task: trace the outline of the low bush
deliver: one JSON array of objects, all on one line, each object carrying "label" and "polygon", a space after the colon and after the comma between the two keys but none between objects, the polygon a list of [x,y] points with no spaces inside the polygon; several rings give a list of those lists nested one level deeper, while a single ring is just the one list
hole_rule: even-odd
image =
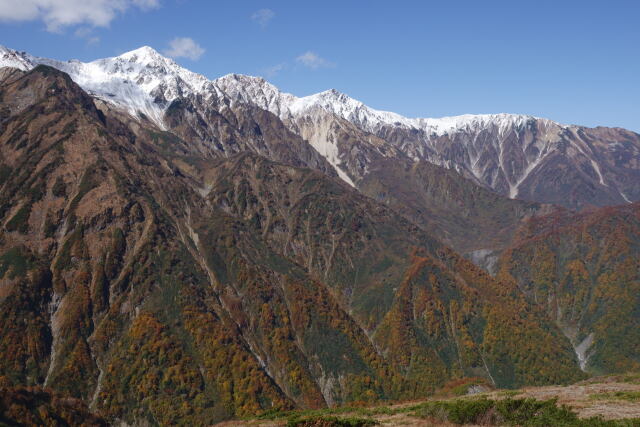
[{"label": "low bush", "polygon": [[569,427],[640,427],[640,420],[607,420],[597,417],[585,419],[580,419],[575,412],[565,405],[558,406],[555,399],[541,401],[533,399],[516,399],[492,400],[484,398],[475,400],[463,399],[451,401],[439,401],[427,402],[414,407],[414,415],[423,418],[427,418],[442,422],[447,422],[462,425],[468,424],[491,425],[504,425],[528,427],[542,427],[546,426]]},{"label": "low bush", "polygon": [[616,392],[600,393],[589,396],[594,399],[603,400],[623,400],[631,402],[636,402],[640,401],[640,392],[636,391],[618,391]]}]

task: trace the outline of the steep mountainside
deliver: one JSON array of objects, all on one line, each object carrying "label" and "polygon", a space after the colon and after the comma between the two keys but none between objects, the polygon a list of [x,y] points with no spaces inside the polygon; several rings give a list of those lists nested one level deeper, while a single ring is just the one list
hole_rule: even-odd
[{"label": "steep mountainside", "polygon": [[4,426],[72,426],[105,427],[109,424],[102,418],[90,412],[85,402],[81,400],[57,394],[39,387],[7,387],[0,384],[0,424]]},{"label": "steep mountainside", "polygon": [[[0,47],[0,66],[11,66],[26,70],[40,63],[50,65],[66,72],[88,92],[136,116],[142,115],[163,129],[178,128],[188,136],[217,141],[219,150],[228,153],[242,151],[234,143],[235,139],[220,137],[220,120],[232,120],[227,111],[254,106],[278,116],[290,130],[307,140],[334,168],[342,179],[355,186],[381,158],[398,158],[400,154],[414,161],[425,161],[455,170],[475,182],[508,197],[537,202],[558,204],[572,209],[590,205],[622,204],[640,199],[640,187],[634,184],[640,179],[640,135],[623,129],[568,126],[544,119],[514,114],[468,115],[435,119],[409,119],[393,113],[374,110],[342,93],[332,90],[301,98],[282,92],[261,78],[233,75],[211,80],[185,69],[146,46],[113,58],[106,58],[88,63],[55,61]],[[185,107],[189,113],[176,122],[166,115]],[[211,121],[212,110],[222,115]]]},{"label": "steep mountainside", "polygon": [[283,93],[262,79],[231,74],[215,81],[235,102],[252,103],[279,115],[293,129],[302,135],[315,134],[319,123],[325,129],[335,128],[333,116],[348,121],[363,133],[355,138],[325,138],[334,160],[329,160],[334,166],[341,167],[357,185],[358,181],[376,162],[361,155],[358,163],[353,161],[354,139],[361,142],[355,146],[358,153],[362,151],[361,145],[380,146],[379,140],[385,142],[384,156],[392,157],[399,151],[415,161],[422,160],[456,170],[468,178],[507,197],[547,203],[554,203],[571,208],[579,208],[585,205],[606,205],[629,202],[640,198],[640,189],[634,184],[640,177],[638,158],[640,154],[640,135],[622,129],[567,126],[545,119],[513,114],[469,115],[436,119],[408,119],[393,113],[374,110],[340,92],[332,90],[302,98]]},{"label": "steep mountainside", "polygon": [[477,185],[453,171],[424,161],[400,161],[396,159],[385,159],[369,169],[368,173],[359,183],[359,191],[389,206],[422,228],[431,231],[441,240],[460,252],[479,262],[486,261],[489,270],[495,260],[495,254],[509,245],[517,228],[530,217],[544,214],[560,209],[554,206],[509,199]]},{"label": "steep mountainside", "polygon": [[39,64],[45,64],[68,73],[74,81],[91,94],[107,104],[164,130],[168,127],[188,143],[184,148],[199,157],[227,156],[248,150],[259,153],[275,160],[317,169],[329,175],[336,175],[332,166],[305,141],[287,129],[278,119],[268,112],[249,105],[230,106],[231,101],[206,78],[179,67],[174,61],[163,57],[151,48],[144,47],[115,58],[109,58],[85,64],[77,61],[64,62],[35,57],[0,47],[0,65],[28,70]]},{"label": "steep mountainside", "polygon": [[[337,403],[423,395],[450,378],[478,374],[501,386],[570,381],[582,377],[568,339],[533,305],[523,299],[513,283],[499,283],[392,210],[361,194],[340,180],[304,166],[322,170],[322,159],[305,150],[286,151],[276,162],[260,157],[261,150],[214,160],[206,142],[196,144],[125,115],[108,102],[90,97],[65,74],[42,64],[28,72],[4,70],[0,82],[0,372],[4,384],[43,385],[84,400],[111,421],[202,424],[272,409],[320,407]],[[218,133],[221,144],[235,144],[237,135],[262,135],[270,148],[283,136],[303,147],[306,142],[275,126],[275,116],[246,108],[235,121],[226,116],[228,131]],[[178,125],[189,123],[182,110]]]},{"label": "steep mountainside", "polygon": [[504,253],[500,260],[498,277],[503,281],[516,284],[531,302],[540,306],[571,340],[583,368],[592,373],[613,372],[626,372],[640,369],[640,203],[630,205],[604,208],[575,215],[565,212],[532,220],[520,230],[518,243]]},{"label": "steep mountainside", "polygon": [[[256,78],[232,75],[216,80],[217,84],[239,105],[251,104],[253,99],[264,100],[262,105],[285,117],[283,121],[296,133],[301,135],[306,140],[333,165],[341,178],[362,193],[388,205],[397,212],[481,265],[491,268],[495,262],[496,256],[511,240],[514,231],[525,218],[554,210],[551,206],[508,199],[482,187],[481,183],[473,177],[466,178],[454,171],[423,160],[415,160],[384,140],[364,131],[349,121],[314,104],[304,108],[303,98],[295,102],[303,105],[292,109],[306,112],[297,116],[288,110],[284,113],[278,109],[280,96],[289,99],[290,95],[282,94],[274,87],[259,79],[260,85],[255,85]],[[265,89],[244,93],[241,89],[263,87]]]},{"label": "steep mountainside", "polygon": [[[2,303],[1,374],[16,384],[42,384],[86,400],[112,419],[153,419],[162,424],[180,422],[202,423],[273,408],[315,407],[342,400],[384,396],[391,384],[383,363],[364,334],[319,283],[309,278],[303,269],[267,249],[243,223],[207,206],[201,183],[189,177],[191,155],[177,156],[180,146],[173,136],[168,142],[176,144],[169,153],[165,134],[141,130],[137,135],[106,112],[98,111],[89,97],[57,70],[40,66],[27,75],[16,73],[3,81],[2,164]],[[334,367],[315,354],[328,346],[324,337],[342,338],[331,345],[332,356],[354,361]],[[308,330],[320,330],[334,335],[319,334],[314,340],[304,339]],[[330,374],[341,377],[341,382],[326,379]]]},{"label": "steep mountainside", "polygon": [[530,117],[509,117],[499,119],[507,122],[485,121],[473,122],[454,133],[429,136],[425,133],[414,141],[408,136],[416,130],[387,127],[379,132],[385,139],[400,145],[402,150],[417,158],[451,166],[465,175],[506,196],[525,200],[556,204],[574,209],[589,205],[601,206],[626,203],[640,199],[637,183],[640,176],[637,160],[640,153],[640,135],[622,129],[600,128],[593,129],[576,126],[563,126],[547,120]]},{"label": "steep mountainside", "polygon": [[[491,266],[497,253],[509,243],[511,233],[523,218],[537,213],[540,209],[536,206],[497,198],[492,192],[478,188],[479,181],[469,182],[453,172],[439,173],[444,170],[426,162],[417,162],[384,140],[364,131],[346,119],[327,110],[330,103],[315,104],[283,94],[263,80],[244,76],[230,75],[212,82],[186,70],[149,48],[142,48],[117,57],[85,64],[74,61],[66,63],[34,57],[4,49],[3,62],[27,69],[40,61],[68,71],[73,78],[106,104],[124,112],[121,119],[135,125],[130,114],[169,130],[186,143],[181,145],[177,140],[170,142],[197,158],[228,157],[240,152],[250,151],[287,164],[310,167],[331,176],[338,176],[354,187],[354,180],[363,193],[387,203],[395,210],[461,252],[465,253],[481,265]],[[129,89],[134,80],[139,90],[134,97]],[[506,213],[496,214],[495,204],[506,208]],[[409,177],[402,171],[421,170]],[[278,108],[297,104],[284,112]],[[438,197],[424,197],[428,193],[433,195],[438,191]],[[298,116],[292,115],[292,111],[305,112]],[[276,114],[287,117],[283,123]]]}]

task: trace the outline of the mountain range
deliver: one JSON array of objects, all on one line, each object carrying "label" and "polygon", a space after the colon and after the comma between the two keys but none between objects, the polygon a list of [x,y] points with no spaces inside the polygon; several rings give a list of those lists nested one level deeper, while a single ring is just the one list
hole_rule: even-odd
[{"label": "mountain range", "polygon": [[633,339],[639,318],[637,249],[640,234],[636,200],[640,199],[640,135],[622,129],[569,126],[528,116],[502,114],[413,120],[373,109],[334,90],[301,98],[282,92],[261,78],[229,74],[214,81],[186,70],[147,46],[117,57],[87,63],[55,61],[0,47],[0,345],[0,387],[22,396],[23,386],[46,387],[79,400],[106,420],[131,424],[202,424],[274,410],[421,397],[461,377],[482,377],[499,387],[572,382],[593,373],[619,372],[639,367],[637,340]]},{"label": "mountain range", "polygon": [[[640,189],[635,184],[640,176],[637,159],[640,140],[638,134],[618,128],[592,128],[562,124],[532,116],[508,114],[467,115],[434,119],[425,118],[411,119],[389,112],[375,110],[340,92],[332,90],[300,98],[283,92],[261,78],[232,74],[213,80],[187,70],[149,47],[143,47],[116,57],[85,63],[74,61],[64,62],[42,58],[0,47],[0,65],[27,70],[38,64],[50,65],[67,73],[86,91],[135,115],[142,115],[162,129],[167,130],[173,127],[164,115],[189,104],[192,115],[206,117],[208,109],[234,108],[238,104],[255,106],[278,116],[289,130],[304,137],[329,162],[344,181],[355,186],[381,158],[405,156],[413,161],[422,160],[454,170],[478,184],[508,197],[578,208],[588,205],[602,206],[627,203],[640,199]],[[222,143],[221,152],[231,150]]]}]

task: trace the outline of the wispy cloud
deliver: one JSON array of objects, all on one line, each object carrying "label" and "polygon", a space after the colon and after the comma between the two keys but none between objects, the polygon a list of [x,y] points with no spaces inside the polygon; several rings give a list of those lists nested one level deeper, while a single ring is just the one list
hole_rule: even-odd
[{"label": "wispy cloud", "polygon": [[281,63],[270,67],[265,68],[263,71],[264,76],[268,78],[270,78],[274,77],[286,68],[286,64],[285,63]]},{"label": "wispy cloud", "polygon": [[156,8],[160,6],[159,0],[132,0],[133,3],[138,7],[144,10],[148,10]]},{"label": "wispy cloud", "polygon": [[332,68],[336,66],[336,64],[323,58],[313,51],[308,51],[288,61],[282,62],[262,69],[261,74],[262,75],[267,78],[271,78],[288,69],[296,69],[296,64],[313,70],[321,68]]},{"label": "wispy cloud", "polygon": [[184,57],[193,60],[197,60],[204,54],[205,50],[197,43],[193,39],[186,37],[177,37],[170,41],[169,48],[164,50],[164,54],[170,57],[175,58]]},{"label": "wispy cloud", "polygon": [[115,17],[133,7],[143,10],[150,10],[160,6],[159,0],[1,0],[0,5],[0,21],[35,21],[39,20],[45,23],[47,30],[51,32],[58,32],[68,26],[81,25],[86,25],[94,27],[107,27]]},{"label": "wispy cloud", "polygon": [[255,22],[259,24],[263,28],[265,28],[271,20],[275,17],[275,13],[270,9],[261,9],[255,12],[251,15],[251,19]]},{"label": "wispy cloud", "polygon": [[96,36],[93,28],[89,27],[80,27],[75,30],[74,35],[78,38],[84,39],[88,45],[92,45],[96,44],[100,42],[100,37]]},{"label": "wispy cloud", "polygon": [[296,57],[296,62],[305,66],[312,69],[334,67],[335,64],[321,57],[316,53],[312,51],[308,51]]}]

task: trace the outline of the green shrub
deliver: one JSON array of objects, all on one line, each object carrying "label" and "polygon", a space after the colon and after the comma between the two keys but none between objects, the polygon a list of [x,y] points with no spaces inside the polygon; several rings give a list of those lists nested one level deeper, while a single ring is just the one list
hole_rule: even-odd
[{"label": "green shrub", "polygon": [[29,224],[28,222],[31,211],[31,203],[25,203],[11,219],[7,222],[6,227],[7,231],[18,231],[23,234],[27,233],[29,229]]},{"label": "green shrub", "polygon": [[460,403],[452,406],[449,412],[449,420],[457,424],[476,423],[482,423],[491,422],[495,417],[492,410],[494,403],[491,401],[485,399],[460,401]]},{"label": "green shrub", "polygon": [[20,248],[15,247],[6,251],[4,254],[0,255],[0,280],[10,270],[10,274],[9,278],[20,277],[25,276],[26,272],[31,266],[32,260],[27,257]]},{"label": "green shrub", "polygon": [[640,392],[636,391],[618,391],[616,392],[600,393],[589,396],[593,399],[604,400],[623,400],[631,402],[636,402],[640,401]]},{"label": "green shrub", "polygon": [[543,427],[547,426],[568,427],[633,427],[640,426],[640,420],[607,420],[597,417],[581,419],[566,405],[558,406],[555,399],[540,401],[533,399],[516,399],[492,400],[483,398],[474,400],[463,399],[452,401],[436,401],[423,403],[414,407],[414,415],[423,418],[429,418],[444,422],[448,422],[461,425],[468,424],[520,426],[525,427]]},{"label": "green shrub", "polygon": [[515,425],[530,426],[571,425],[578,420],[577,414],[565,405],[557,406],[557,400],[555,399],[540,401],[533,399],[509,399],[511,398],[495,402],[496,409],[501,418],[505,420],[508,424]]},{"label": "green shrub", "polygon": [[434,401],[420,405],[416,412],[416,415],[423,418],[434,418],[441,421],[446,421],[458,424],[496,424],[495,409],[495,401],[486,399],[479,399],[477,400]]},{"label": "green shrub", "polygon": [[57,197],[65,197],[66,195],[66,185],[63,180],[61,176],[58,176],[52,188],[52,194]]},{"label": "green shrub", "polygon": [[12,170],[9,166],[5,165],[0,165],[0,185],[4,184],[9,178],[11,176]]}]

